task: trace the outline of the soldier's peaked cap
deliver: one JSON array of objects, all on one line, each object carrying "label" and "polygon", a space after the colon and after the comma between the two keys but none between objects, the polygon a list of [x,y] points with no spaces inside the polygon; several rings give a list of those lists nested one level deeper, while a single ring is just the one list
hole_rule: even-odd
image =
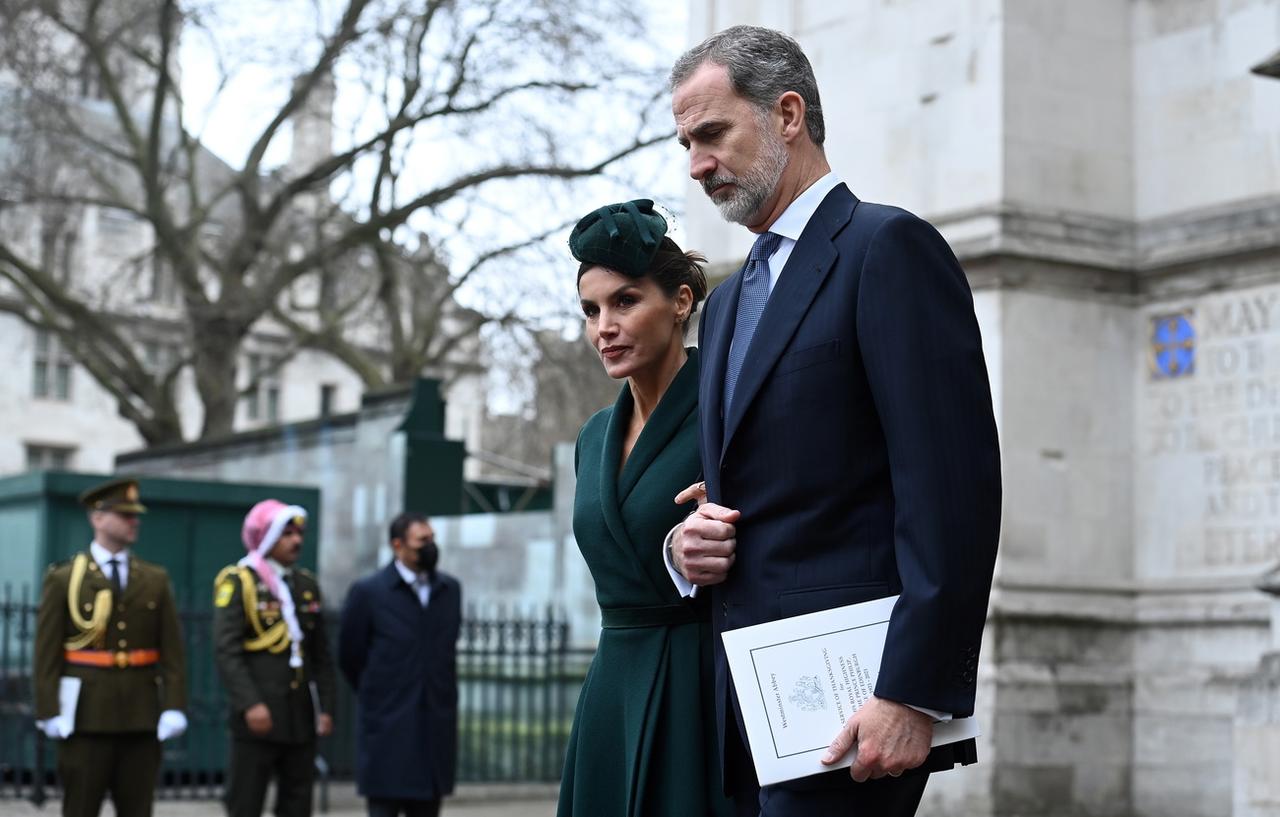
[{"label": "soldier's peaked cap", "polygon": [[146,512],[146,507],[141,504],[137,480],[130,478],[118,478],[93,486],[79,495],[78,500],[87,510],[113,511],[123,513],[141,514]]}]

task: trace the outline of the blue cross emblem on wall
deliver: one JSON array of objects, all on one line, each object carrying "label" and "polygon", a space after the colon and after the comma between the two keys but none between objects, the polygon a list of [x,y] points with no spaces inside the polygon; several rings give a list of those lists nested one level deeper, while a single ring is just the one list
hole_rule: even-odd
[{"label": "blue cross emblem on wall", "polygon": [[1182,313],[1153,317],[1150,344],[1150,355],[1152,374],[1155,379],[1171,379],[1189,376],[1195,372],[1195,331],[1192,321],[1192,310],[1187,310]]}]

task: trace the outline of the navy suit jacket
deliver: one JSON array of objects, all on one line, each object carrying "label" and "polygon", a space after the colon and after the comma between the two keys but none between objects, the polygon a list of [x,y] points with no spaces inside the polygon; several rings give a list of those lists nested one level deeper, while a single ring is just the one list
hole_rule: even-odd
[{"label": "navy suit jacket", "polygon": [[[880,697],[964,716],[973,713],[977,659],[995,561],[1000,517],[1000,460],[987,373],[968,281],[948,245],[930,224],[899,208],[859,202],[842,183],[828,194],[806,226],[775,286],[745,357],[729,416],[723,414],[723,384],[743,271],[739,271],[711,293],[699,328],[703,362],[700,385],[701,453],[709,501],[742,511],[737,527],[737,556],[726,581],[711,588],[716,632],[899,593],[875,694]],[[723,737],[731,691],[721,641],[716,638],[717,723]],[[931,755],[928,769],[968,760],[972,745]]]},{"label": "navy suit jacket", "polygon": [[401,578],[393,563],[352,585],[344,605],[339,640],[339,667],[357,693],[357,781],[361,795],[377,799],[436,800],[454,790],[457,736],[457,697],[456,645],[461,621],[461,590],[457,579],[437,571],[427,607],[423,608],[415,591]]}]

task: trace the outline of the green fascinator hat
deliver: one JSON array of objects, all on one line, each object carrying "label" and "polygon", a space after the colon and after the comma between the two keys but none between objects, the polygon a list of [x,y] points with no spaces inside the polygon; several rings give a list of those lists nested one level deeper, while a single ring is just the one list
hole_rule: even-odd
[{"label": "green fascinator hat", "polygon": [[643,277],[668,228],[666,220],[654,210],[653,200],[639,199],[632,201],[607,205],[593,211],[579,220],[569,237],[569,247],[574,258],[581,262],[603,266],[633,277]]}]

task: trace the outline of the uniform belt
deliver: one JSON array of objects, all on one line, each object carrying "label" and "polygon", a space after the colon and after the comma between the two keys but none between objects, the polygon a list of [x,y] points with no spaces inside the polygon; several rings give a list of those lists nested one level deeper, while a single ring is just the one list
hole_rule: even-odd
[{"label": "uniform belt", "polygon": [[679,604],[645,607],[621,608],[602,608],[602,627],[606,629],[653,627],[695,623],[701,619],[696,608],[688,604]]},{"label": "uniform belt", "polygon": [[74,665],[107,668],[120,668],[150,666],[159,662],[160,652],[155,649],[115,650],[66,650],[63,655],[67,663]]}]

